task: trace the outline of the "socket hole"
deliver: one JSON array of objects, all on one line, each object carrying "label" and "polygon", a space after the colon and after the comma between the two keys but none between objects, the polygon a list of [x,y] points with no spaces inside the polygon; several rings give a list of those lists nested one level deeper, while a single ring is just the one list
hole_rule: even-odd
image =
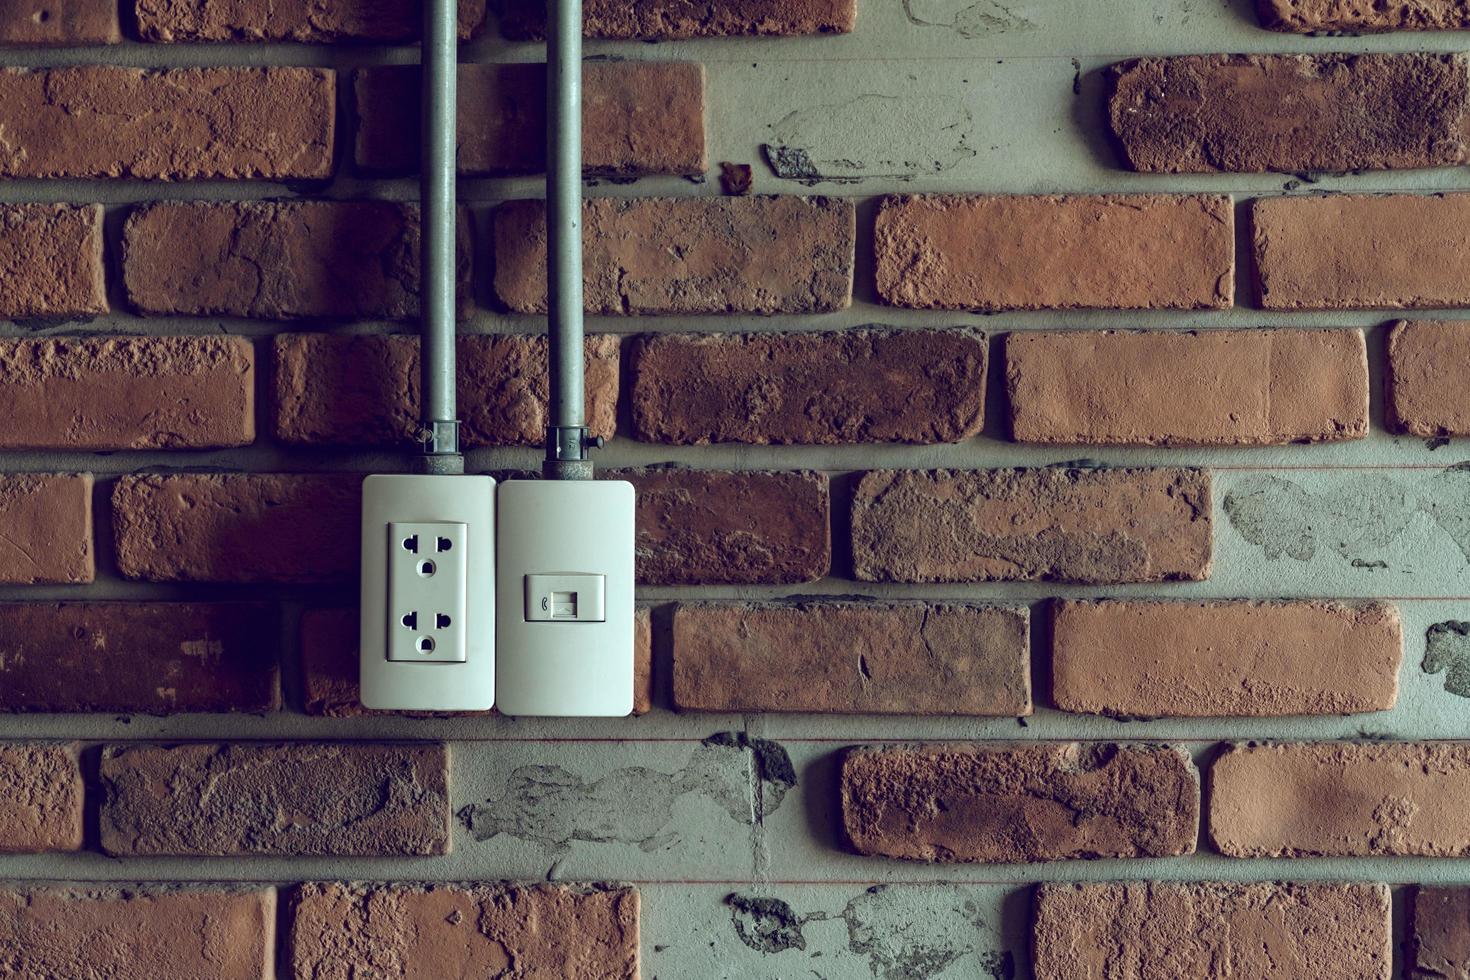
[{"label": "socket hole", "polygon": [[402,545],[405,550],[416,554],[418,551],[418,535],[415,534],[404,539]]},{"label": "socket hole", "polygon": [[452,549],[453,544],[450,538],[440,536],[437,540],[437,552],[446,552]]},{"label": "socket hole", "polygon": [[421,560],[417,566],[417,573],[422,577],[430,577],[436,572],[436,566],[434,562],[429,560]]},{"label": "socket hole", "polygon": [[416,611],[405,614],[401,619],[402,626],[414,631],[417,627],[417,613]]},{"label": "socket hole", "polygon": [[446,614],[440,613],[436,615],[436,628],[441,630],[449,627],[451,623],[451,617]]},{"label": "socket hole", "polygon": [[418,638],[416,645],[418,651],[422,654],[429,654],[433,652],[435,648],[435,641],[430,637],[426,636],[422,636]]}]

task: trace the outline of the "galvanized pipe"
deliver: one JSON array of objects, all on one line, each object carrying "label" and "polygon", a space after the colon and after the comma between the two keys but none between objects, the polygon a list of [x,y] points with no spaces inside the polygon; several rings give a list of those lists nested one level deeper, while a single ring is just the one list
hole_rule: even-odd
[{"label": "galvanized pipe", "polygon": [[589,478],[592,470],[586,461],[583,352],[582,192],[581,99],[582,67],[582,0],[548,0],[547,92],[548,96],[547,150],[548,286],[550,393],[550,424],[547,437],[546,475],[555,478]]},{"label": "galvanized pipe", "polygon": [[422,143],[420,189],[421,215],[421,440],[429,470],[462,472],[458,441],[455,340],[456,326],[456,216],[455,209],[457,81],[457,0],[424,0],[424,26],[421,56]]}]

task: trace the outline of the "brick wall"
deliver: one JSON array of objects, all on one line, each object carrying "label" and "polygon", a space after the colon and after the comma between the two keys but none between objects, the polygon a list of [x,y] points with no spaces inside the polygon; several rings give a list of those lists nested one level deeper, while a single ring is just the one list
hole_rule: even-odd
[{"label": "brick wall", "polygon": [[[1032,4],[866,0],[587,0],[587,390],[602,472],[638,485],[639,714],[617,722],[368,713],[356,703],[357,488],[362,474],[402,467],[417,408],[416,3],[231,0],[29,0],[0,10],[0,975],[41,978],[351,977],[722,978],[1440,978],[1470,975],[1470,407],[1470,176],[1470,51],[1463,3],[1101,0]],[[460,401],[472,472],[533,471],[547,415],[540,3],[463,1],[461,25]]]}]

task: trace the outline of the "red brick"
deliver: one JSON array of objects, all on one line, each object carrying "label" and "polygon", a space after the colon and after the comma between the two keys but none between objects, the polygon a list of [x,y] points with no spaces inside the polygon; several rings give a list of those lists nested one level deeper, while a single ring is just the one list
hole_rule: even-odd
[{"label": "red brick", "polygon": [[675,468],[642,469],[604,471],[605,477],[633,482],[637,492],[636,549],[638,583],[646,585],[747,584],[796,584],[820,580],[831,570],[831,544],[828,478],[810,470],[789,473],[704,471]]},{"label": "red brick", "polygon": [[907,308],[991,311],[1089,308],[1134,309],[1213,309],[1233,306],[1234,222],[1231,198],[1217,195],[1143,195],[1072,196],[896,195],[881,200],[875,227],[877,291],[882,302]]},{"label": "red brick", "polygon": [[606,885],[375,885],[331,882],[302,884],[291,893],[287,956],[294,976],[328,980],[350,980],[355,977],[389,976],[412,980],[440,980],[451,977],[523,977],[529,980],[636,980],[639,975],[639,897],[635,888]]},{"label": "red brick", "polygon": [[[135,8],[138,30],[143,40],[161,42],[282,42],[329,43],[346,41],[389,42],[417,42],[422,36],[421,6],[411,0],[336,0],[325,4],[311,0],[279,0],[263,5],[253,0],[136,0]],[[485,0],[458,0],[458,35],[466,40],[479,31],[485,16]]]},{"label": "red brick", "polygon": [[418,856],[449,853],[448,748],[440,743],[383,744],[364,742],[275,744],[241,741],[237,743],[192,743],[175,746],[113,745],[103,750],[99,777],[104,795],[100,817],[102,849],[112,856],[229,856],[233,855]]},{"label": "red brick", "polygon": [[0,417],[7,419],[0,431],[0,449],[113,450],[140,449],[195,449],[242,446],[254,442],[254,346],[247,338],[220,336],[180,337],[97,337],[0,340]]},{"label": "red brick", "polygon": [[1005,344],[1006,373],[1012,431],[1016,441],[1040,443],[1190,446],[1213,445],[1264,445],[1356,439],[1368,435],[1369,385],[1366,345],[1361,330],[1252,329],[1240,330],[1064,331],[1008,334]]},{"label": "red brick", "polygon": [[[75,744],[0,742],[0,854],[35,853],[81,850],[83,841],[83,782]],[[4,964],[4,953],[0,951],[0,965]]]},{"label": "red brick", "polygon": [[106,293],[103,253],[103,212],[100,205],[30,204],[0,204],[0,277],[7,287],[0,291],[0,319],[84,317],[109,311]]},{"label": "red brick", "polygon": [[1171,717],[1337,715],[1392,709],[1396,701],[1403,642],[1398,610],[1385,603],[1346,603],[1315,600],[1277,601],[1192,601],[1108,600],[1100,601],[1059,601],[1054,607],[1052,688],[1056,706],[1063,710],[1129,717]]},{"label": "red brick", "polygon": [[0,712],[133,712],[161,715],[190,712],[269,712],[279,709],[279,633],[274,606],[257,603],[86,602],[0,603]]},{"label": "red brick", "polygon": [[795,712],[930,715],[1022,716],[1031,714],[1028,611],[1024,608],[972,604],[827,600],[797,602],[696,602],[677,605],[673,619],[673,685],[675,706],[681,710],[736,712]]},{"label": "red brick", "polygon": [[0,583],[21,585],[87,583],[95,578],[95,560],[92,542],[91,498],[93,482],[90,474],[0,474],[0,562]]},{"label": "red brick", "polygon": [[93,65],[61,68],[0,70],[0,127],[9,146],[26,150],[0,154],[0,178],[123,178],[164,180],[235,179],[319,179],[331,177],[334,141],[335,73],[324,69],[297,67],[236,67],[145,69]]},{"label": "red brick", "polygon": [[873,471],[860,478],[852,505],[852,544],[855,578],[872,582],[1060,581],[1095,584],[1205,579],[1211,568],[1211,499],[1209,474],[1196,469],[1078,469],[1050,467],[1034,469],[957,471]]},{"label": "red brick", "polygon": [[109,44],[121,41],[118,4],[109,0],[14,0],[0,9],[0,45],[59,46]]},{"label": "red brick", "polygon": [[[670,62],[628,61],[584,63],[583,156],[586,174],[630,178],[655,174],[702,175],[707,168],[704,133],[704,70],[701,64]],[[461,65],[459,69],[458,170],[465,176],[496,176],[539,173],[545,171],[546,109],[546,77],[543,63]],[[356,166],[370,172],[408,173],[418,170],[418,140],[404,137],[420,127],[419,70],[416,66],[386,66],[358,70],[354,80],[358,123],[355,150]]]},{"label": "red brick", "polygon": [[1412,902],[1412,937],[1409,945],[1411,961],[1407,968],[1409,980],[1467,980],[1470,976],[1470,888],[1442,888],[1419,886],[1414,891]]},{"label": "red brick", "polygon": [[1300,33],[1375,33],[1405,30],[1470,30],[1470,11],[1458,0],[1256,0],[1262,24],[1267,29]]},{"label": "red brick", "polygon": [[1355,309],[1423,309],[1470,305],[1470,282],[1462,272],[1470,262],[1470,194],[1400,195],[1319,195],[1255,199],[1252,214],[1258,293],[1261,307],[1274,310]]},{"label": "red brick", "polygon": [[850,749],[841,765],[842,820],[850,842],[859,854],[945,863],[1011,863],[1083,858],[1179,856],[1194,853],[1199,821],[1199,776],[1186,753],[1170,746],[1066,743],[927,744]]},{"label": "red brick", "polygon": [[1139,59],[1112,68],[1111,124],[1128,165],[1138,171],[1162,173],[1349,171],[1424,168],[1461,165],[1468,157],[1465,117],[1470,99],[1470,65],[1462,55],[1415,54],[1213,55]]},{"label": "red brick", "polygon": [[[584,32],[587,37],[615,39],[667,40],[703,37],[759,35],[789,36],[851,32],[855,25],[857,0],[664,0],[589,0],[584,5]],[[545,37],[546,7],[537,0],[504,0],[500,25],[506,36],[519,41]]]},{"label": "red brick", "polygon": [[[279,334],[273,341],[274,428],[277,439],[293,444],[382,446],[410,444],[419,422],[420,378],[416,335]],[[458,337],[458,395],[462,444],[467,448],[499,445],[544,446],[550,388],[545,336],[475,334]],[[611,334],[587,337],[585,362],[587,418],[592,434],[611,439],[616,430],[619,387],[619,338]]]},{"label": "red brick", "polygon": [[276,895],[274,889],[224,885],[187,887],[88,885],[31,886],[17,883],[0,890],[0,975],[28,978],[95,978],[101,980],[274,980]]},{"label": "red brick", "polygon": [[1149,980],[1153,978],[1251,977],[1255,980],[1299,980],[1330,975],[1335,980],[1390,980],[1392,965],[1392,927],[1389,889],[1383,884],[1312,883],[1047,883],[1037,887],[1034,903],[1032,946],[1035,975],[1053,980]]},{"label": "red brick", "polygon": [[[122,267],[129,303],[144,314],[225,315],[266,319],[287,319],[309,317],[407,319],[419,315],[419,239],[417,206],[379,201],[290,201],[286,202],[172,202],[149,204],[134,210],[124,225]],[[468,223],[460,214],[457,276],[462,308],[467,309],[470,267]]]},{"label": "red brick", "polygon": [[1230,746],[1211,769],[1210,830],[1216,849],[1231,857],[1399,856],[1465,857],[1470,854],[1470,768],[1470,742],[1325,742],[1321,743],[1247,743]]},{"label": "red brick", "polygon": [[[302,614],[300,622],[300,656],[304,709],[307,715],[339,718],[379,714],[405,714],[417,717],[420,713],[382,712],[363,708],[360,699],[359,674],[358,609],[310,609]],[[646,714],[651,708],[652,631],[650,609],[641,606],[635,612],[635,715]]]},{"label": "red brick", "polygon": [[987,352],[986,336],[970,330],[888,330],[860,329],[815,333],[665,334],[640,336],[632,348],[632,413],[635,437],[643,441],[682,445],[733,442],[760,444],[829,444],[883,442],[935,443],[960,441],[980,433],[983,421]]},{"label": "red brick", "polygon": [[362,475],[343,473],[293,474],[251,473],[247,474],[153,474],[120,477],[112,495],[116,564],[123,577],[151,581],[316,583],[345,581],[356,578]]},{"label": "red brick", "polygon": [[[617,199],[597,198],[584,202],[584,274],[586,311],[606,315],[679,314],[787,314],[829,312],[847,308],[851,303],[856,215],[851,201],[822,197],[766,196]],[[500,301],[514,313],[546,312],[546,241],[544,201],[511,201],[495,209],[495,291]]]},{"label": "red brick", "polygon": [[1390,427],[1399,432],[1429,437],[1470,435],[1470,406],[1463,396],[1464,379],[1470,371],[1470,323],[1458,321],[1442,322],[1401,322],[1390,331],[1388,343],[1388,414]]}]

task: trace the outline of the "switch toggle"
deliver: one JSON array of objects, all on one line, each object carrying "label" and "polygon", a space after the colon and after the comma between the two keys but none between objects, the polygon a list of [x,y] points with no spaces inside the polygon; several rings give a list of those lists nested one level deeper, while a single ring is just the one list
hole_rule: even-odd
[{"label": "switch toggle", "polygon": [[605,576],[597,574],[527,574],[525,578],[525,621],[530,622],[605,622]]}]

